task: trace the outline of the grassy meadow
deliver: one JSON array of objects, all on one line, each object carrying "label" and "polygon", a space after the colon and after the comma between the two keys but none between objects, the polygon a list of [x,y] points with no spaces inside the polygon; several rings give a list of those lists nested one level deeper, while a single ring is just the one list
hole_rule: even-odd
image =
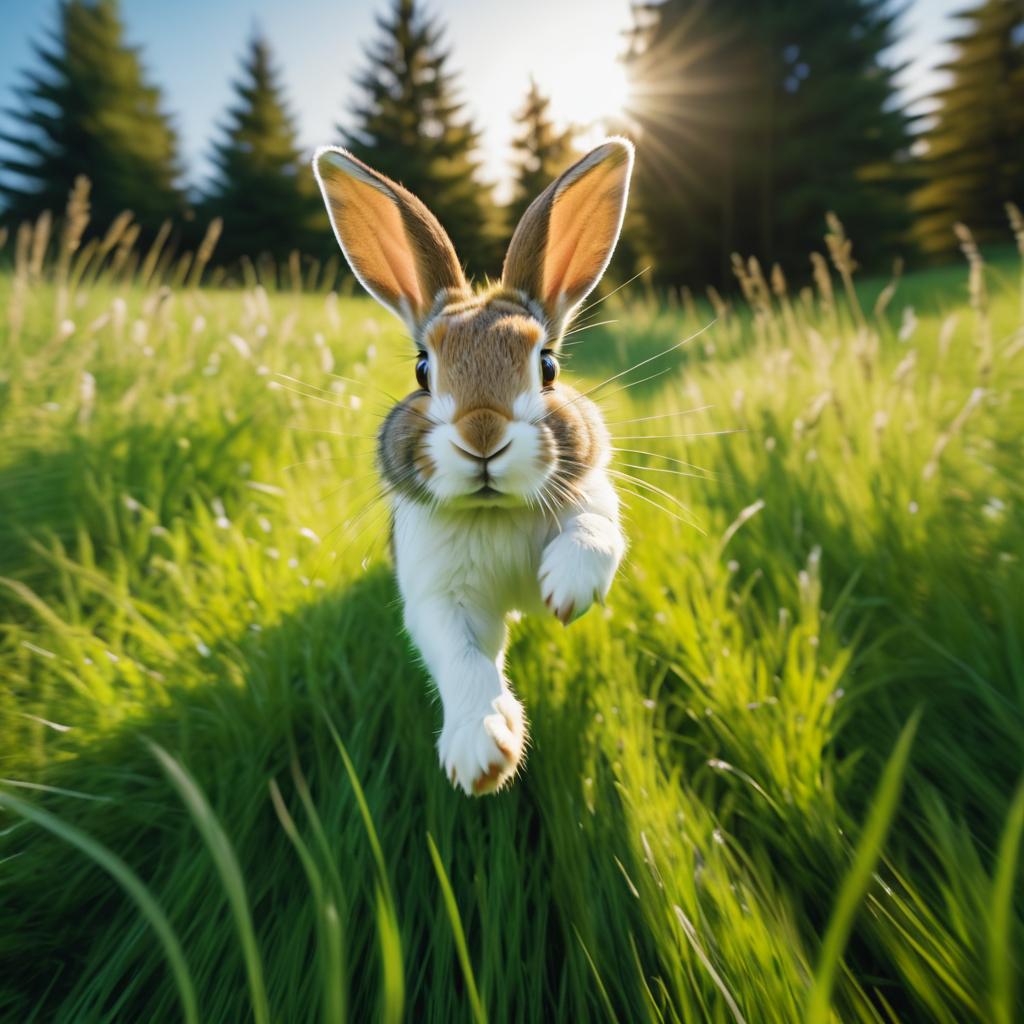
[{"label": "grassy meadow", "polygon": [[199,289],[195,267],[47,239],[45,225],[0,252],[0,536],[0,1021],[640,1021],[665,1022],[924,1021],[1010,1024],[1024,1015],[1020,868],[1024,807],[1024,279],[1017,253],[891,281],[851,281],[837,224],[830,249],[803,290],[741,265],[743,299],[658,299],[638,280],[586,313],[566,349],[563,374],[590,387],[650,358],[596,391],[613,434],[632,547],[608,603],[571,626],[530,618],[514,626],[508,671],[532,721],[532,747],[521,779],[498,797],[470,801],[446,783],[433,750],[441,715],[402,629],[372,459],[373,433],[392,396],[412,389],[414,360],[398,323],[366,298],[282,282]]}]

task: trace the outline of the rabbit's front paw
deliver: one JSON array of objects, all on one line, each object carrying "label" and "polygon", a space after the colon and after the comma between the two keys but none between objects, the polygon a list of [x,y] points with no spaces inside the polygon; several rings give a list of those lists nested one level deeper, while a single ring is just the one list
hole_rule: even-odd
[{"label": "rabbit's front paw", "polygon": [[565,626],[585,613],[594,601],[603,602],[610,587],[621,556],[621,546],[611,544],[595,544],[593,536],[573,530],[560,533],[545,548],[538,577],[542,598],[549,609]]},{"label": "rabbit's front paw", "polygon": [[513,777],[521,760],[526,740],[525,720],[522,706],[511,693],[505,692],[493,701],[490,708],[479,715],[461,719],[455,722],[445,721],[438,744],[438,749],[442,767],[453,785],[460,788],[468,795],[482,795],[495,792]]}]

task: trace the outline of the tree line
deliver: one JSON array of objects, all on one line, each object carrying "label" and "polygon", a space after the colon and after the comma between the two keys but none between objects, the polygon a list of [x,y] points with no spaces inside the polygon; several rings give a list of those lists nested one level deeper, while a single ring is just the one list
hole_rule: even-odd
[{"label": "tree line", "polygon": [[[639,143],[636,179],[619,267],[652,265],[656,279],[668,283],[719,283],[729,277],[731,253],[743,253],[799,271],[818,244],[826,211],[835,211],[845,223],[863,263],[877,264],[896,253],[941,257],[956,246],[953,224],[964,220],[981,240],[1004,233],[1003,205],[1024,192],[1024,0],[979,0],[957,17],[958,30],[933,111],[923,119],[907,113],[887,54],[897,38],[901,8],[882,0],[636,0],[622,56],[633,88],[630,108],[616,127]],[[210,220],[224,221],[217,257],[228,266],[265,252],[280,260],[296,252],[322,257],[334,248],[269,43],[257,32],[248,42],[229,106],[211,148],[213,177],[197,194],[185,191],[178,139],[158,88],[147,76],[139,50],[128,43],[116,0],[58,0],[56,29],[23,77],[3,138],[12,154],[0,160],[3,219],[13,224],[62,207],[78,175],[91,179],[92,219],[98,230],[129,208],[145,238],[170,219],[186,244],[194,245]],[[423,197],[443,222],[472,273],[496,273],[505,241],[529,201],[577,155],[574,130],[555,127],[548,100],[532,81],[516,117],[512,198],[499,206],[480,174],[479,131],[462,101],[439,20],[425,12],[420,0],[391,0],[356,76],[357,97],[334,140]]]}]

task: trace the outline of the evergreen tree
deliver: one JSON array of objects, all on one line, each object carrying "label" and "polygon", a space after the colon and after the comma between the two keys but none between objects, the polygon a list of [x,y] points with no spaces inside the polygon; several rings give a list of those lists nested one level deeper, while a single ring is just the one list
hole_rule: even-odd
[{"label": "evergreen tree", "polygon": [[529,205],[557,175],[571,163],[574,155],[571,130],[556,130],[550,116],[550,99],[541,93],[535,81],[531,78],[529,89],[522,106],[514,117],[520,130],[513,140],[515,174],[512,199],[508,207],[509,228],[513,230]]},{"label": "evergreen tree", "polygon": [[366,54],[368,66],[356,79],[361,95],[354,108],[354,124],[349,130],[339,126],[344,145],[366,163],[404,185],[432,210],[451,237],[459,255],[473,275],[496,270],[499,262],[494,233],[494,212],[486,189],[477,179],[480,164],[476,154],[479,137],[457,97],[454,76],[448,69],[449,55],[442,45],[440,27],[423,13],[416,0],[395,0],[390,12],[377,18],[380,36]]},{"label": "evergreen tree", "polygon": [[247,256],[254,258],[265,252],[280,260],[294,250],[322,249],[326,230],[317,238],[314,232],[321,222],[321,207],[311,174],[298,146],[295,122],[286,104],[266,39],[254,34],[243,62],[242,79],[234,83],[236,102],[228,111],[227,123],[223,127],[224,138],[213,147],[216,175],[201,206],[204,221],[219,215],[225,224],[217,255],[228,262]]},{"label": "evergreen tree", "polygon": [[934,255],[957,247],[952,225],[958,221],[965,221],[977,238],[1008,237],[1004,205],[1007,200],[1020,202],[1024,194],[1024,4],[1019,0],[988,0],[957,16],[965,28],[952,42],[956,50],[951,61],[941,69],[949,74],[950,84],[936,95],[938,103],[932,128],[926,133],[921,172],[926,182],[914,196],[914,207],[918,214],[914,233],[923,251]]},{"label": "evergreen tree", "polygon": [[796,267],[806,266],[807,253],[820,245],[826,211],[834,209],[847,224],[859,256],[871,261],[904,234],[909,142],[909,120],[896,104],[895,70],[881,59],[895,39],[895,17],[889,0],[778,0],[753,4],[744,0],[667,0],[635,7],[635,27],[626,59],[636,98],[632,113],[638,134],[637,202],[644,228],[643,243],[662,279],[693,283],[729,278],[729,255],[735,251]]},{"label": "evergreen tree", "polygon": [[25,83],[16,93],[20,103],[5,113],[19,125],[18,130],[0,136],[17,152],[0,162],[7,176],[0,188],[5,197],[5,220],[16,222],[36,216],[44,210],[62,210],[76,176],[85,174],[92,182],[91,200],[93,224],[102,229],[122,210],[131,210],[144,229],[151,231],[165,218],[182,212],[182,198],[176,184],[180,174],[176,135],[161,107],[161,92],[147,82],[137,49],[126,44],[116,0],[60,0],[57,26],[48,47],[35,47],[43,70],[25,72]]}]

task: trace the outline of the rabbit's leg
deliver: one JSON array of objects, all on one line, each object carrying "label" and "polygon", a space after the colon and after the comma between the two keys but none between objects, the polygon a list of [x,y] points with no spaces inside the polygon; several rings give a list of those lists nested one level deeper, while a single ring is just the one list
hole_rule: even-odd
[{"label": "rabbit's leg", "polygon": [[480,795],[497,790],[513,776],[521,760],[525,744],[526,728],[522,706],[510,690],[502,670],[506,635],[503,618],[466,605],[451,594],[432,594],[406,603],[406,625],[432,675],[442,703],[444,722],[437,746],[442,766],[452,783],[470,794]]},{"label": "rabbit's leg", "polygon": [[559,524],[560,529],[548,542],[543,552],[538,577],[543,602],[559,620],[567,624],[582,615],[595,600],[603,603],[626,548],[626,542],[619,522],[618,499],[605,473],[595,472],[586,481],[584,500],[561,518]]}]

